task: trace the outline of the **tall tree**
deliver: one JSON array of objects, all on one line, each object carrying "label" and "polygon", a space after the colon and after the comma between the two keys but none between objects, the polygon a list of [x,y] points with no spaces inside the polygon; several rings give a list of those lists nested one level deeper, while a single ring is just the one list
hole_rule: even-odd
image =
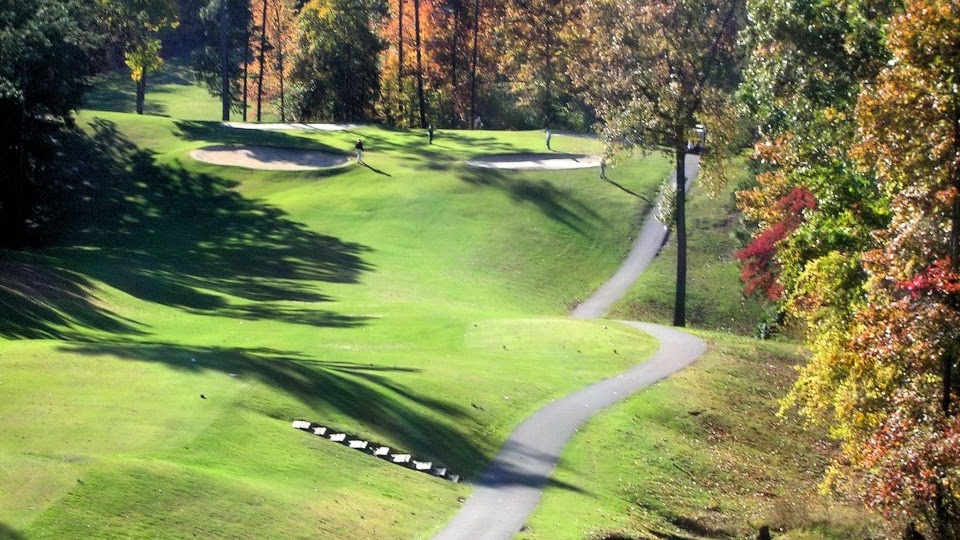
[{"label": "tall tree", "polygon": [[295,59],[291,77],[295,86],[295,106],[298,119],[361,120],[372,118],[373,104],[380,91],[380,76],[378,59],[385,46],[377,32],[380,22],[386,14],[387,6],[385,0],[309,0],[301,11],[300,49]]},{"label": "tall tree", "polygon": [[865,256],[869,278],[853,344],[854,370],[849,374],[844,398],[866,419],[841,418],[848,430],[844,443],[846,471],[862,489],[865,500],[892,516],[921,521],[928,537],[939,540],[960,539],[960,416],[955,403],[960,393],[960,239],[960,0],[909,0],[903,13],[892,17],[885,42],[892,56],[872,84],[865,87],[857,102],[858,142],[851,154],[877,178],[880,189],[891,201],[891,221],[877,236],[883,244]]},{"label": "tall tree", "polygon": [[199,16],[204,34],[204,47],[194,52],[194,69],[197,80],[204,83],[212,95],[220,97],[222,106],[222,120],[229,121],[232,108],[242,106],[242,88],[244,81],[243,74],[247,43],[249,39],[251,13],[249,7],[249,0],[210,0],[201,10]]},{"label": "tall tree", "polygon": [[703,159],[704,177],[722,179],[722,164],[736,135],[735,107],[731,104],[739,60],[736,48],[737,34],[744,16],[742,0],[589,0],[583,4],[584,16],[576,38],[592,60],[578,63],[581,67],[573,71],[576,82],[584,88],[589,100],[603,120],[604,138],[612,149],[627,147],[666,152],[675,160],[676,192],[675,228],[677,247],[677,266],[674,325],[685,326],[686,266],[685,164],[689,141],[696,139],[695,126],[702,123],[709,130],[711,151]]},{"label": "tall tree", "polygon": [[[438,19],[436,15],[438,0],[398,0],[390,3],[389,15],[380,31],[386,47],[382,55],[382,79],[387,80],[396,79],[396,84],[385,85],[378,106],[380,113],[388,122],[403,126],[426,126],[429,105],[437,100],[435,92],[439,89],[436,73],[434,54],[437,50],[434,41]],[[413,55],[405,55],[404,51],[413,46]]]},{"label": "tall tree", "polygon": [[477,128],[479,117],[477,114],[477,85],[479,54],[479,41],[481,13],[481,0],[474,0],[473,13],[472,36],[472,42],[471,78],[470,89],[470,116],[468,120],[471,129]]},{"label": "tall tree", "polygon": [[261,0],[261,10],[255,26],[259,29],[258,51],[259,57],[258,66],[257,89],[257,123],[262,123],[262,113],[264,82],[266,70],[266,58],[268,46],[267,36],[268,16],[268,10],[269,4],[268,0]]},{"label": "tall tree", "polygon": [[24,243],[38,201],[36,196],[50,166],[59,131],[71,121],[70,112],[79,106],[92,76],[98,69],[103,36],[99,29],[99,14],[86,2],[78,0],[0,0],[0,90],[0,215],[0,245],[15,247]]},{"label": "tall tree", "polygon": [[160,33],[165,30],[175,28],[178,24],[177,4],[175,0],[99,0],[99,7],[112,37],[123,52],[125,62],[131,71],[131,77],[136,86],[136,114],[143,114],[148,73],[162,66]]},{"label": "tall tree", "polygon": [[427,126],[426,119],[427,113],[424,92],[424,76],[421,31],[421,0],[413,0],[414,12],[414,25],[416,60],[417,90],[419,117],[419,127],[424,128]]},{"label": "tall tree", "polygon": [[512,0],[506,3],[505,15],[499,27],[503,42],[500,65],[502,70],[509,78],[522,103],[533,108],[537,113],[540,122],[546,126],[555,126],[561,118],[561,110],[567,102],[573,99],[574,93],[566,68],[569,58],[574,54],[567,49],[570,41],[563,38],[569,25],[579,24],[582,2],[575,0]]},{"label": "tall tree", "polygon": [[297,13],[293,0],[273,0],[272,5],[272,11],[269,17],[268,32],[269,42],[273,44],[272,59],[268,66],[268,95],[271,101],[276,102],[276,109],[280,117],[281,122],[287,122],[286,88],[287,72],[289,63],[288,59],[296,54]]}]

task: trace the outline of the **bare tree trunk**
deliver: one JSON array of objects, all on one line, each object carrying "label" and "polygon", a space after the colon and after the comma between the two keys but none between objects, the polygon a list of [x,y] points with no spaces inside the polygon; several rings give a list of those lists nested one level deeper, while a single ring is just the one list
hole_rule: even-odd
[{"label": "bare tree trunk", "polygon": [[261,123],[262,119],[262,108],[263,86],[265,60],[266,40],[266,32],[267,16],[268,0],[263,0],[261,23],[259,61],[259,69],[257,85],[257,123]]},{"label": "bare tree trunk", "polygon": [[454,18],[454,30],[452,38],[451,57],[451,94],[450,98],[451,114],[450,122],[452,126],[456,124],[456,112],[457,114],[456,99],[458,82],[457,73],[457,40],[459,33],[460,13],[459,6],[454,6],[453,16]]},{"label": "bare tree trunk", "polygon": [[673,326],[680,327],[685,327],[685,312],[686,278],[687,265],[686,256],[687,243],[685,223],[685,200],[686,196],[685,159],[685,150],[680,142],[679,147],[675,149],[676,171],[676,220],[675,224],[677,243],[677,260],[676,287]]},{"label": "bare tree trunk", "polygon": [[140,78],[136,84],[136,113],[141,116],[144,112],[144,106],[146,86],[147,70],[144,68]]},{"label": "bare tree trunk", "polygon": [[403,46],[404,42],[403,33],[404,11],[404,0],[398,0],[398,56],[397,79],[397,91],[399,114],[402,122],[406,122],[406,118],[403,91],[403,75],[404,63]]},{"label": "bare tree trunk", "polygon": [[279,87],[280,109],[280,118],[281,122],[286,122],[285,109],[285,72],[284,55],[281,41],[278,45],[278,63]]},{"label": "bare tree trunk", "polygon": [[553,125],[555,121],[555,117],[553,109],[553,95],[552,97],[554,72],[553,63],[553,53],[556,47],[553,30],[548,27],[545,42],[546,47],[545,72],[545,82],[544,97],[542,105],[542,112],[544,119],[544,124],[549,127]]},{"label": "bare tree trunk", "polygon": [[221,64],[221,93],[222,115],[222,122],[230,121],[231,97],[230,92],[229,75],[228,37],[227,32],[229,21],[229,16],[227,6],[227,0],[221,0],[220,9],[220,42]]},{"label": "bare tree trunk", "polygon": [[422,59],[420,21],[420,0],[413,0],[414,6],[415,41],[416,51],[417,73],[417,87],[419,107],[419,118],[420,128],[426,128],[427,124],[426,119],[426,107],[425,103]]},{"label": "bare tree trunk", "polygon": [[248,122],[248,86],[249,74],[250,52],[249,40],[245,43],[244,52],[243,85],[243,95],[242,112],[243,122]]},{"label": "bare tree trunk", "polygon": [[476,124],[476,84],[477,74],[478,52],[478,38],[479,22],[480,0],[475,0],[474,5],[473,38],[473,49],[471,73],[471,103],[469,123],[470,129],[474,129]]}]

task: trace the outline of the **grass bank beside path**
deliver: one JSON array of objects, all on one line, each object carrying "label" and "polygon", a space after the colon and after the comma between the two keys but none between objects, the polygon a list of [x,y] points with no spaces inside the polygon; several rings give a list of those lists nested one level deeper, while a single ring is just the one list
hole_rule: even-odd
[{"label": "grass bank beside path", "polygon": [[[0,536],[19,538],[427,538],[453,515],[468,488],[406,470],[291,428],[293,418],[315,420],[449,466],[469,478],[478,474],[516,424],[548,401],[621,370],[649,354],[655,343],[637,331],[609,324],[567,320],[566,311],[611,274],[628,248],[639,202],[597,179],[597,170],[527,172],[476,170],[462,164],[473,155],[542,151],[542,132],[439,132],[432,147],[423,133],[370,126],[344,132],[260,132],[227,128],[203,117],[214,102],[188,83],[153,84],[146,103],[163,96],[166,116],[130,114],[95,92],[76,120],[86,133],[68,145],[73,169],[85,182],[59,200],[62,227],[41,249],[0,253]],[[188,158],[189,150],[209,144],[256,144],[349,153],[357,136],[366,142],[368,163],[328,171],[277,173],[205,165]],[[669,170],[668,162],[655,158],[631,160],[614,170],[631,190],[652,193]],[[556,136],[557,150],[588,153],[598,150],[596,141]]]},{"label": "grass bank beside path", "polygon": [[690,368],[633,397],[591,421],[565,450],[555,480],[574,484],[581,492],[548,488],[537,511],[518,538],[522,540],[755,538],[760,525],[769,525],[776,538],[787,540],[841,540],[879,537],[884,529],[861,510],[845,506],[818,493],[818,485],[830,448],[823,443],[823,433],[804,431],[794,419],[777,420],[778,399],[795,378],[794,366],[803,359],[797,345],[762,341],[715,332],[696,332],[711,343],[709,353]]},{"label": "grass bank beside path", "polygon": [[[748,336],[754,335],[757,324],[764,318],[764,305],[754,297],[744,297],[739,275],[740,269],[733,253],[741,247],[735,235],[738,221],[733,192],[749,172],[743,167],[737,167],[732,179],[716,198],[708,196],[701,188],[695,185],[687,201],[688,263],[687,298],[687,325],[692,328],[710,329]],[[676,250],[675,237],[671,234],[663,250],[636,282],[629,293],[614,305],[607,317],[628,320],[642,320],[671,325],[673,319],[676,267]]]},{"label": "grass bank beside path", "polygon": [[[805,360],[799,343],[759,341],[750,337],[763,309],[760,303],[742,297],[738,267],[732,255],[737,246],[733,229],[736,220],[732,197],[735,181],[717,201],[695,188],[688,204],[689,232],[688,321],[697,334],[710,343],[709,352],[694,365],[618,405],[591,421],[564,451],[555,480],[576,486],[578,490],[547,489],[539,508],[518,538],[522,540],[755,538],[760,525],[769,525],[777,538],[788,540],[840,540],[881,537],[883,528],[861,509],[848,507],[818,493],[818,485],[832,450],[819,430],[804,431],[796,418],[777,419],[778,399],[785,394],[796,376],[795,367]],[[672,320],[676,250],[670,242],[608,318],[652,320],[667,324]]]}]

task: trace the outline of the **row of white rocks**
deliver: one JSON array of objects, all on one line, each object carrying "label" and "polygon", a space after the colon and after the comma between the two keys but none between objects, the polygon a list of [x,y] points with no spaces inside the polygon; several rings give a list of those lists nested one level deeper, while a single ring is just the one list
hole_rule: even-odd
[{"label": "row of white rocks", "polygon": [[293,420],[292,428],[312,433],[317,436],[325,438],[353,449],[363,451],[371,455],[398,465],[454,482],[459,482],[460,476],[452,473],[446,467],[436,466],[430,461],[417,461],[409,454],[394,452],[390,447],[384,446],[354,437],[342,432],[338,432],[326,426],[304,420]]}]

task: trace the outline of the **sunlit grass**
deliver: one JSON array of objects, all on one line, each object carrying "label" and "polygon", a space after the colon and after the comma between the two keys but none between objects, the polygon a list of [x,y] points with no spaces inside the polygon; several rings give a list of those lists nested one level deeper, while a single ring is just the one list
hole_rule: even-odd
[{"label": "sunlit grass", "polygon": [[[463,165],[468,156],[543,150],[541,132],[439,132],[432,146],[420,132],[364,127],[346,132],[266,133],[222,127],[216,101],[185,82],[151,88],[146,116],[136,116],[118,102],[119,74],[93,94],[76,122],[89,136],[69,149],[88,185],[78,191],[65,213],[70,219],[41,251],[2,253],[4,313],[17,313],[0,327],[0,480],[17,482],[17,489],[0,493],[0,525],[27,538],[172,538],[427,537],[452,515],[468,489],[388,464],[290,428],[294,417],[315,420],[446,465],[469,478],[477,475],[518,421],[552,399],[644,360],[655,344],[633,329],[566,319],[567,310],[613,272],[627,248],[639,201],[597,179],[597,171],[517,172],[480,171]],[[204,165],[191,160],[188,151],[209,144],[258,144],[348,153],[358,136],[366,142],[368,168],[355,165],[330,171],[281,173]],[[633,191],[653,192],[669,167],[662,159],[635,159],[617,169]],[[559,151],[598,152],[596,141],[556,136]]]}]

